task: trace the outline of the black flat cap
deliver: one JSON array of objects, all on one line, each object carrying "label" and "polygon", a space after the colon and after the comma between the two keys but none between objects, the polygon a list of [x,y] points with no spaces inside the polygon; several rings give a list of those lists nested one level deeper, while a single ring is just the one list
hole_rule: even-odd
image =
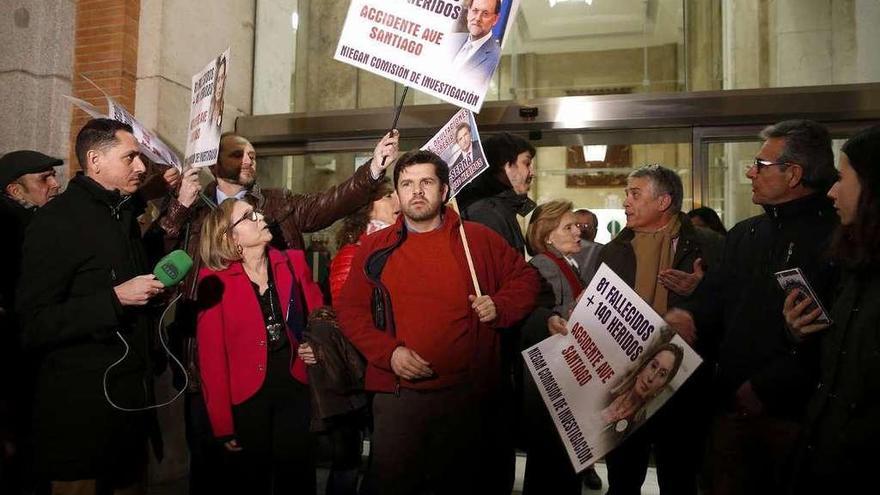
[{"label": "black flat cap", "polygon": [[28,150],[19,150],[5,154],[0,160],[0,190],[4,189],[10,183],[22,176],[27,174],[43,172],[53,167],[64,164],[62,160],[57,158],[51,157],[36,151]]}]

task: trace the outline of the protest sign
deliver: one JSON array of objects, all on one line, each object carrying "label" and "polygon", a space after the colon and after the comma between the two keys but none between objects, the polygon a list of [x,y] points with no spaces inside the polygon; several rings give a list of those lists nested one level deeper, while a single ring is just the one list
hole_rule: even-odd
[{"label": "protest sign", "polygon": [[576,471],[585,469],[610,451],[637,429],[665,403],[703,361],[664,321],[661,317],[606,265],[602,264],[579,301],[568,322],[568,334],[552,336],[526,350],[522,354],[561,437]]},{"label": "protest sign", "polygon": [[473,113],[465,109],[461,109],[421,148],[438,154],[449,165],[450,198],[454,198],[462,189],[467,184],[488,168]]},{"label": "protest sign", "polygon": [[178,156],[160,139],[151,131],[145,127],[124,108],[112,99],[108,97],[108,113],[110,118],[129,124],[133,128],[133,133],[139,144],[142,153],[155,163],[165,164],[176,167],[178,170],[182,170],[182,164]]},{"label": "protest sign", "polygon": [[188,133],[185,154],[185,163],[187,167],[206,167],[216,163],[220,140],[222,125],[224,101],[224,92],[229,59],[229,48],[209,63],[199,72],[192,77],[191,110],[189,120]]},{"label": "protest sign", "polygon": [[110,118],[127,124],[131,126],[135,137],[138,142],[141,153],[154,163],[173,166],[181,170],[181,161],[171,148],[166,144],[154,133],[138,121],[135,117],[88,78],[84,78],[104,94],[107,102],[107,113],[102,112],[98,107],[83,100],[69,96],[65,97],[93,118]]},{"label": "protest sign", "polygon": [[519,4],[519,0],[500,0],[499,11],[495,12],[496,1],[492,0],[383,0],[352,0],[335,54],[335,59],[432,95],[457,106],[478,112],[481,107],[491,80],[500,59],[502,46]]}]

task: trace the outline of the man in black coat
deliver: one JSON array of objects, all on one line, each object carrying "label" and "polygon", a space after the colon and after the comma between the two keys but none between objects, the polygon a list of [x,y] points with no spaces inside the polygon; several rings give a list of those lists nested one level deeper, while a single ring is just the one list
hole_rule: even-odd
[{"label": "man in black coat", "polygon": [[762,130],[763,144],[747,174],[752,183],[753,202],[764,207],[765,213],[738,223],[728,234],[721,264],[710,271],[699,288],[693,309],[697,327],[702,333],[717,332],[718,354],[716,389],[719,409],[713,426],[711,454],[713,494],[782,493],[780,478],[790,455],[808,399],[816,386],[818,370],[818,348],[815,342],[795,343],[789,336],[782,313],[785,294],[778,285],[774,273],[800,267],[822,302],[829,302],[836,274],[826,255],[838,218],[825,193],[836,180],[830,134],[824,127],[812,121],[794,120],[779,123]]},{"label": "man in black coat", "polygon": [[[676,322],[669,311],[690,298],[703,277],[705,266],[715,266],[720,259],[723,241],[721,236],[709,230],[693,226],[687,216],[681,212],[683,186],[680,178],[673,170],[657,165],[649,165],[632,172],[627,180],[625,207],[627,227],[610,242],[601,248],[594,270],[604,262],[661,315],[668,315],[674,327]],[[652,449],[662,492],[679,495],[696,495],[698,474],[711,410],[705,407],[705,394],[710,390],[711,366],[704,363],[659,411],[606,457],[610,494],[639,494],[645,478]],[[682,337],[701,354],[700,340],[691,326],[678,329]]]},{"label": "man in black coat", "polygon": [[0,243],[0,337],[0,492],[19,493],[29,482],[30,475],[29,458],[29,444],[28,385],[20,374],[26,363],[20,350],[18,325],[14,319],[14,295],[20,269],[22,243],[25,230],[35,211],[57,196],[60,188],[56,176],[55,167],[62,164],[62,160],[31,150],[20,150],[8,153],[0,159],[0,221],[4,227],[4,242]]},{"label": "man in black coat", "polygon": [[[537,151],[528,141],[509,133],[500,133],[484,139],[482,145],[489,168],[461,190],[456,198],[462,219],[482,224],[497,232],[515,250],[525,257],[525,239],[517,217],[528,215],[537,205],[527,196],[535,173],[531,165]],[[522,333],[539,333],[543,338],[548,335],[546,321],[551,316],[548,310],[538,310],[518,326],[501,332],[502,360],[502,375],[508,378],[502,400],[498,401],[499,411],[515,411],[515,418],[511,418],[508,412],[499,413],[498,420],[486,427],[487,435],[485,444],[497,450],[488,452],[484,457],[491,462],[485,469],[484,485],[478,487],[481,493],[508,493],[513,489],[515,462],[515,430],[519,428],[523,372],[519,351],[522,346]],[[546,290],[552,298],[552,290],[547,286]],[[463,132],[468,140],[471,134]],[[533,331],[523,330],[527,327]]]},{"label": "man in black coat", "polygon": [[482,145],[489,168],[463,189],[457,198],[462,218],[485,225],[498,233],[517,251],[524,254],[525,240],[517,216],[526,216],[536,207],[535,203],[527,196],[534,176],[532,165],[536,150],[529,142],[517,136],[506,133],[502,133],[483,140]]},{"label": "man in black coat", "polygon": [[40,477],[52,482],[53,493],[80,489],[104,492],[131,486],[141,481],[145,466],[146,440],[153,417],[145,412],[127,412],[120,409],[140,409],[154,402],[149,351],[152,326],[151,311],[145,306],[164,289],[151,273],[136,218],[145,206],[134,194],[143,181],[145,167],[130,126],[107,118],[89,121],[77,135],[76,154],[84,173],[72,179],[65,192],[36,213],[25,235],[21,276],[16,301],[23,332],[22,338],[25,349],[37,358],[34,416],[36,469]]}]

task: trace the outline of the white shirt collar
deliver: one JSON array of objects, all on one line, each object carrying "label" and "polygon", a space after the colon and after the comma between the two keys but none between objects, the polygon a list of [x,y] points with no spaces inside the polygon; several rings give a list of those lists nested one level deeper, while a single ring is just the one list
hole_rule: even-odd
[{"label": "white shirt collar", "polygon": [[472,40],[468,37],[467,41],[463,44],[458,53],[454,59],[453,64],[455,66],[460,66],[473,56],[482,46],[492,38],[492,31],[490,30],[486,35],[476,40]]},{"label": "white shirt collar", "polygon": [[475,52],[480,49],[483,45],[491,39],[493,34],[491,29],[487,34],[477,40],[471,41],[469,37],[468,42],[472,45],[471,53]]},{"label": "white shirt collar", "polygon": [[227,199],[233,197],[239,200],[243,199],[246,194],[247,194],[248,190],[244,188],[234,195],[233,196],[229,196],[222,192],[219,186],[216,190],[217,202],[218,205]]}]

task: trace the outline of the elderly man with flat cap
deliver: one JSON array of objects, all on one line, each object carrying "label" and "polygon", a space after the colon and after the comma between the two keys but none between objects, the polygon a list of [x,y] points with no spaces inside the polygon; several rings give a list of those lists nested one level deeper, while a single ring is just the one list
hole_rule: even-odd
[{"label": "elderly man with flat cap", "polygon": [[14,291],[20,270],[21,250],[24,232],[34,212],[58,195],[60,189],[54,167],[62,165],[63,161],[33,150],[20,150],[7,153],[0,160],[0,223],[3,227],[4,242],[0,243],[0,315],[0,381],[0,436],[0,487],[14,489],[22,485],[23,479],[21,428],[24,424],[24,410],[19,405],[22,389],[9,378],[16,375],[21,359],[14,350],[18,348],[12,313]]},{"label": "elderly man with flat cap", "polygon": [[60,188],[54,167],[62,165],[63,161],[32,150],[12,151],[0,158],[0,199],[0,208],[5,232],[6,242],[2,243],[2,282],[2,306],[8,310],[11,306],[12,298],[19,267],[21,244],[25,230],[34,211],[48,202],[58,195]]}]

